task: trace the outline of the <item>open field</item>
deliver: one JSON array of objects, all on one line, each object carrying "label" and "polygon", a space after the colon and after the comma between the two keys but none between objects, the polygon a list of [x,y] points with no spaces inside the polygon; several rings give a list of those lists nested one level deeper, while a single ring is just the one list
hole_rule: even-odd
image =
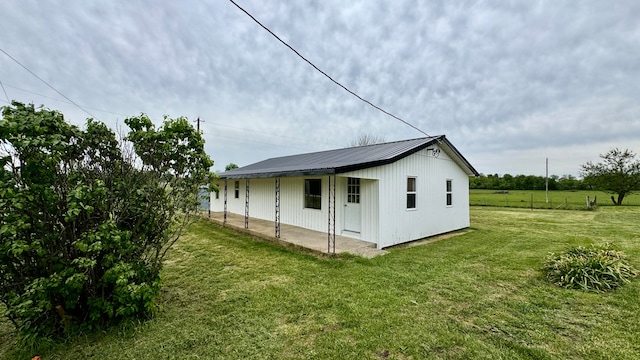
[{"label": "open field", "polygon": [[89,358],[106,359],[427,359],[640,359],[640,300],[640,278],[613,293],[597,294],[556,288],[543,280],[539,270],[547,254],[574,245],[611,242],[627,253],[632,264],[640,269],[640,207],[607,207],[591,211],[510,209],[487,207],[471,207],[472,231],[427,245],[392,248],[389,254],[372,259],[349,257],[316,257],[250,239],[201,220],[173,249],[163,271],[164,287],[160,301],[163,309],[152,319],[137,325],[120,325],[104,332],[34,351],[15,349],[15,340],[8,324],[0,321],[0,357],[28,359],[39,354],[43,360]]},{"label": "open field", "polygon": [[[546,196],[545,191],[535,190],[507,190],[503,191],[489,190],[471,190],[470,191],[470,206],[488,206],[507,207],[524,208],[553,209],[585,209],[587,195],[592,202],[597,197],[597,206],[613,206],[611,199],[611,194],[599,191],[549,191],[549,202],[546,201]],[[640,192],[625,196],[623,201],[623,205],[628,206],[640,206]]]}]

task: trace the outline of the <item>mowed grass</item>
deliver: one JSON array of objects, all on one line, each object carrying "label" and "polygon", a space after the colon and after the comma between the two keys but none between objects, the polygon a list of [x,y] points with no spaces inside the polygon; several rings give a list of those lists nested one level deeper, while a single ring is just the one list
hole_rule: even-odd
[{"label": "mowed grass", "polygon": [[29,359],[36,354],[48,359],[388,359],[640,359],[640,278],[614,292],[599,294],[556,288],[543,279],[540,271],[546,254],[564,250],[569,246],[611,242],[629,255],[630,263],[640,269],[640,207],[602,207],[596,211],[536,210],[471,207],[472,232],[420,246],[391,249],[389,254],[369,260],[355,257],[319,257],[290,250],[242,236],[204,221],[197,223],[172,250],[163,270],[164,287],[160,299],[162,310],[148,321],[114,327],[104,332],[34,351],[15,349],[15,339],[8,324],[0,322],[0,357]]},{"label": "mowed grass", "polygon": [[[586,201],[587,197],[592,201],[596,200],[598,206],[612,206],[614,205],[610,198],[612,194],[599,191],[549,191],[548,195],[549,199],[547,203],[547,197],[544,190],[495,190],[473,189],[469,192],[470,198],[470,205],[475,206],[490,206],[503,207],[530,208],[533,202],[533,208],[548,209],[586,209]],[[624,197],[623,205],[628,206],[640,206],[640,193],[633,193]]]}]

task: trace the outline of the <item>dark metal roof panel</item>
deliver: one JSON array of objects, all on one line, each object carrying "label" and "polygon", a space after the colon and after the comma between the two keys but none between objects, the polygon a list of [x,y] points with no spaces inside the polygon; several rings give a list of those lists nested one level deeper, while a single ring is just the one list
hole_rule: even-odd
[{"label": "dark metal roof panel", "polygon": [[351,171],[391,163],[422,149],[444,138],[444,136],[438,137],[429,137],[356,147],[339,149],[303,154],[272,158],[219,174],[221,178],[262,178],[282,176],[297,176],[330,174]]},{"label": "dark metal roof panel", "polygon": [[439,143],[469,175],[480,175],[457,149],[443,136],[420,138],[372,145],[339,149],[273,158],[219,174],[222,179],[263,178],[295,176],[307,176],[343,173],[388,164],[410,155],[435,143]]}]

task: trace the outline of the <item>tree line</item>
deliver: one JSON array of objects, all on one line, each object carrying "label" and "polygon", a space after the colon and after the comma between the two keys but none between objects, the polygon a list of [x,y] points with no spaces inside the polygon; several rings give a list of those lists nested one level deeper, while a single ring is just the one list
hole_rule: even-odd
[{"label": "tree line", "polygon": [[507,173],[501,177],[497,174],[491,175],[482,175],[470,179],[470,189],[516,190],[545,190],[548,181],[548,190],[600,190],[612,194],[611,199],[615,205],[622,205],[624,197],[640,190],[640,160],[636,160],[636,153],[629,149],[614,148],[603,154],[599,154],[602,161],[598,163],[588,162],[580,166],[580,174],[583,179],[578,179],[570,175],[559,176],[552,176],[547,179],[541,176],[521,175],[513,176]]},{"label": "tree line", "polygon": [[[508,190],[546,190],[546,178],[542,176],[526,175],[518,175],[514,176],[510,174],[505,174],[501,176],[497,174],[480,174],[480,176],[470,178],[470,189]],[[561,176],[553,175],[548,178],[548,190],[587,190],[592,189],[592,185],[571,175],[565,175]]]}]

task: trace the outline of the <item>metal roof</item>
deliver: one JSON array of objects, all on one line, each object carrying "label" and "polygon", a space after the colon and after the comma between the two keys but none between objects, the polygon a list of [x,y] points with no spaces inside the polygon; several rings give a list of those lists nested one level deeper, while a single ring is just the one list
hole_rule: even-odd
[{"label": "metal roof", "polygon": [[219,178],[228,179],[261,178],[316,175],[336,174],[378,166],[392,163],[436,143],[437,143],[464,168],[469,175],[479,175],[476,171],[448,140],[443,136],[438,136],[421,138],[392,142],[331,150],[273,158],[221,173]]}]

